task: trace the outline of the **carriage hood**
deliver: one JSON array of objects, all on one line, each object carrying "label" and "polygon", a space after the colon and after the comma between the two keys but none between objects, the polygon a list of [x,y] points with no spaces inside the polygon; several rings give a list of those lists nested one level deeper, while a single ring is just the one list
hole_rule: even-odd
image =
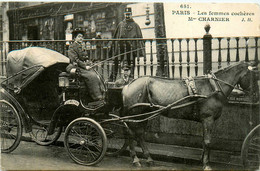
[{"label": "carriage hood", "polygon": [[52,66],[57,65],[57,67],[61,65],[66,66],[69,64],[69,58],[53,50],[48,49],[40,47],[29,47],[24,49],[11,51],[8,55],[7,58],[7,63],[6,67],[7,77],[10,78],[8,84],[12,83],[12,86],[17,88],[22,88],[26,86],[26,84],[28,84],[41,73],[49,68],[52,68]]},{"label": "carriage hood", "polygon": [[29,47],[24,49],[11,51],[8,55],[7,58],[7,76],[10,76],[15,74],[20,71],[27,69],[33,66],[40,65],[45,68],[46,68],[58,63],[64,63],[68,64],[69,62],[69,58],[55,51],[49,49],[38,47]]}]

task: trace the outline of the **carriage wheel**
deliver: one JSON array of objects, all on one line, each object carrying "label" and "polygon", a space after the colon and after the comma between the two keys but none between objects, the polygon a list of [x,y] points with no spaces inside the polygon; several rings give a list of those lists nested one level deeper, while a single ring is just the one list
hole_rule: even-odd
[{"label": "carriage wheel", "polygon": [[48,135],[47,133],[48,133],[47,129],[43,127],[37,125],[33,125],[32,130],[32,132],[30,134],[32,138],[36,143],[40,145],[47,146],[52,144],[58,140],[62,132],[62,127],[57,127],[52,135]]},{"label": "carriage wheel", "polygon": [[[126,123],[122,121],[114,121],[112,122],[105,122],[101,124],[101,125],[105,132],[107,137],[108,143],[108,148],[106,154],[108,156],[117,156],[124,151],[125,151],[128,146],[126,139],[127,136],[125,135],[127,131],[128,127]],[[109,117],[112,118],[119,118],[118,116],[113,114],[109,114]]]},{"label": "carriage wheel", "polygon": [[243,143],[242,150],[241,154],[243,163],[245,168],[254,169],[259,169],[260,167],[260,125],[258,125],[252,130],[250,132],[245,139]]},{"label": "carriage wheel", "polygon": [[79,164],[90,166],[99,163],[103,158],[106,152],[107,146],[107,138],[103,128],[100,126],[101,125],[92,119],[88,118],[78,118],[71,122],[68,126],[65,131],[65,135],[64,144],[68,153],[72,160]]},{"label": "carriage wheel", "polygon": [[1,152],[5,153],[9,153],[15,150],[18,146],[21,140],[22,132],[22,123],[21,118],[19,114],[16,110],[13,105],[8,102],[4,100],[0,100],[0,127],[1,139],[0,143],[1,147]]}]

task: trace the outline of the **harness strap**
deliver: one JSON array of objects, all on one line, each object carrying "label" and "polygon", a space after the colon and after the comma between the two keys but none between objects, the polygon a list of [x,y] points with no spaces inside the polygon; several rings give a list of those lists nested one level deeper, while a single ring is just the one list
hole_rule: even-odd
[{"label": "harness strap", "polygon": [[151,95],[149,90],[149,86],[150,80],[149,83],[147,79],[145,86],[146,84],[145,88],[146,86],[146,90],[148,98],[148,102],[149,102],[151,107],[155,106],[152,101]]},{"label": "harness strap", "polygon": [[[225,81],[221,80],[216,77],[214,73],[211,73],[212,77],[211,78],[218,81],[219,82],[221,82],[225,84],[230,86],[231,87],[235,88],[235,86]],[[220,87],[222,86],[218,83]]]},{"label": "harness strap", "polygon": [[211,73],[210,79],[213,79],[216,83],[219,88],[221,93],[227,98],[227,96],[224,92],[223,87],[221,86],[219,82],[221,82],[234,88],[235,86],[232,85],[227,82],[224,81],[217,78],[214,73]]},{"label": "harness strap", "polygon": [[221,82],[225,82],[221,80],[216,77],[214,73],[210,73],[212,74],[208,74],[208,76],[210,79],[211,86],[212,84],[214,88],[215,87],[216,92],[221,92],[227,99],[227,97],[224,92],[222,87],[219,83],[219,80]]}]

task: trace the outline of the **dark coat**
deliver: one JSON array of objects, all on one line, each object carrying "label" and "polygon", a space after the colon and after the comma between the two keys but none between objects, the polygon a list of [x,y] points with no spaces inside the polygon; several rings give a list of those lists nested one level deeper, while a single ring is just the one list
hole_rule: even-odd
[{"label": "dark coat", "polygon": [[84,68],[85,70],[86,66],[86,62],[88,59],[87,54],[83,49],[82,45],[76,42],[74,42],[69,46],[68,55],[70,60],[70,64],[67,68],[67,71],[69,71],[76,66],[81,67],[79,68]]},{"label": "dark coat", "polygon": [[[143,38],[141,30],[138,24],[132,19],[128,20],[125,19],[119,23],[114,34],[113,38],[117,39],[132,38]],[[137,41],[134,42],[126,42],[126,46],[127,50],[125,51],[130,51],[131,49],[131,44],[132,46],[132,50],[134,50],[138,48],[144,48],[140,50],[139,51],[139,56],[142,57],[145,55],[144,44],[145,43],[142,41],[137,42]],[[119,44],[119,42],[115,42],[115,54],[124,53],[124,42],[121,41]],[[134,51],[133,54],[135,58],[137,55],[137,51]],[[118,50],[120,46],[120,53]]]},{"label": "dark coat", "polygon": [[[145,55],[145,48],[144,41],[114,41],[112,44],[113,47],[110,51],[110,56],[117,56],[117,58],[114,58],[114,67],[112,70],[109,80],[112,81],[117,77],[119,59],[121,60],[127,60],[127,64],[130,66],[132,63],[131,70],[131,77],[134,77],[135,59],[137,56],[142,57],[146,56]],[[127,20],[125,19],[119,23],[114,34],[113,38],[116,39],[137,38],[143,38],[141,30],[138,24],[133,21],[135,20],[131,19]],[[124,53],[126,53],[126,59]],[[137,51],[136,49],[141,49]],[[127,45],[125,47],[124,43],[125,44]],[[131,54],[130,50],[131,51],[133,52]],[[133,54],[133,56],[130,55]]]}]

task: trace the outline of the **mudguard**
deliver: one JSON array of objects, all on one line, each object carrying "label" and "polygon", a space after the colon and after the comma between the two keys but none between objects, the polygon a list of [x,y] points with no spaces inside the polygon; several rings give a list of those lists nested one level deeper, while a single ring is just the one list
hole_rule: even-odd
[{"label": "mudguard", "polygon": [[52,134],[56,127],[61,126],[67,126],[70,122],[79,117],[81,117],[82,112],[81,112],[80,108],[77,104],[71,103],[64,103],[64,104],[58,107],[55,111],[52,117],[49,128],[48,133],[48,135],[50,135]]}]

